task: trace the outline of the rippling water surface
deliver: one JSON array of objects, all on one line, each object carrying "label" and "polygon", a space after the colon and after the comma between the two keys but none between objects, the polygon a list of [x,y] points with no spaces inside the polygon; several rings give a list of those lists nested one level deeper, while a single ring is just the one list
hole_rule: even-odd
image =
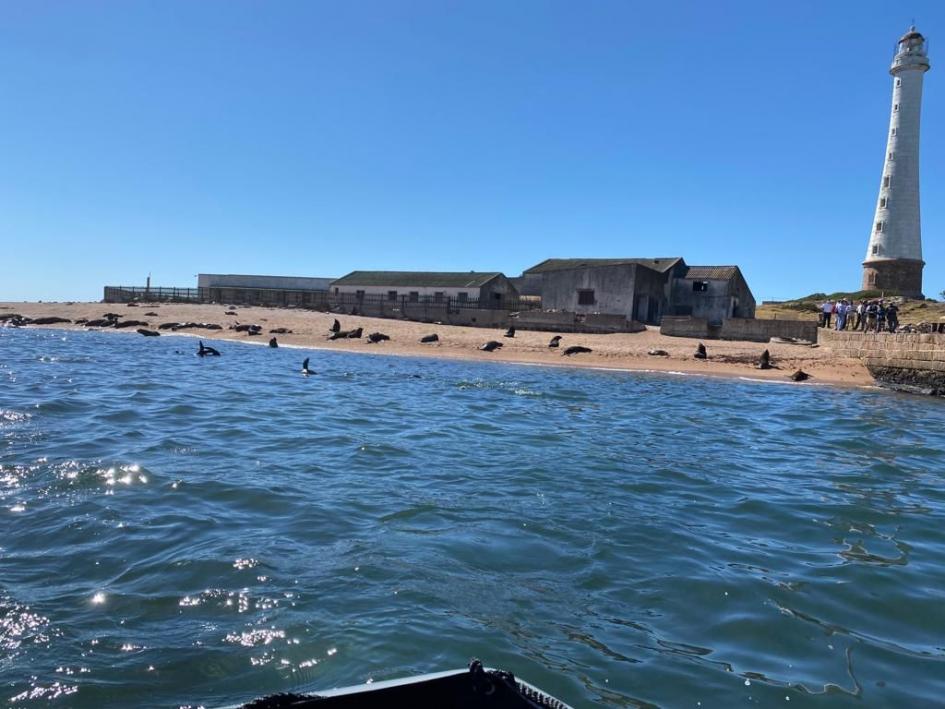
[{"label": "rippling water surface", "polygon": [[[221,705],[271,692],[336,686],[464,666],[472,656],[513,671],[576,706],[772,706],[908,706],[940,704],[945,696],[945,435],[943,402],[884,393],[680,377],[397,358],[219,344],[222,358],[199,360],[192,339],[0,329],[0,702],[62,707]],[[306,353],[320,374],[305,379],[297,372]]]}]

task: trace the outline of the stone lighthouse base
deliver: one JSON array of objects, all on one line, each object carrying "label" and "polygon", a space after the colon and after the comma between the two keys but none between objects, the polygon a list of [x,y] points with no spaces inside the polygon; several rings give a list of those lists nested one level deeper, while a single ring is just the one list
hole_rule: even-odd
[{"label": "stone lighthouse base", "polygon": [[922,273],[924,262],[917,260],[894,259],[867,261],[863,263],[864,267],[862,285],[862,290],[874,290],[893,291],[904,296],[918,298],[922,298]]}]

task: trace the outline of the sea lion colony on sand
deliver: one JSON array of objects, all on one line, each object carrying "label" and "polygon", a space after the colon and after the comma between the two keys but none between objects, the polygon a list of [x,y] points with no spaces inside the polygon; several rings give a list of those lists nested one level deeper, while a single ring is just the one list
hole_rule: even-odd
[{"label": "sea lion colony on sand", "polygon": [[[109,312],[99,319],[78,319],[74,321],[62,317],[50,316],[31,319],[16,313],[0,314],[0,323],[14,327],[29,325],[53,325],[63,323],[83,324],[87,327],[111,328],[120,329],[135,327],[138,334],[147,337],[157,337],[161,333],[148,329],[149,322],[134,320],[123,320],[121,314]],[[222,330],[221,326],[215,323],[169,322],[158,326],[159,330],[203,329],[212,330]],[[342,332],[340,323],[336,318],[332,325],[329,340],[342,339],[357,339],[362,337],[363,327]],[[262,334],[262,327],[258,325],[234,323],[229,329],[239,332],[245,332],[250,336]],[[771,360],[770,351],[765,349],[757,360],[756,369],[777,369]],[[567,348],[562,352],[563,356],[594,352],[590,347],[575,345]],[[502,342],[491,340],[478,347],[479,351],[493,352],[503,347]],[[391,336],[378,332],[367,335],[366,341],[373,344],[390,340]],[[198,355],[203,356],[220,356],[220,352],[199,342]],[[793,381],[800,382],[808,380],[811,375],[799,369],[787,377]],[[705,344],[699,343],[693,357],[697,359],[708,359]],[[420,338],[419,343],[439,343],[440,337],[434,333]],[[548,343],[549,348],[558,348],[563,336],[555,334]],[[650,349],[648,355],[667,357],[670,353],[661,349]],[[282,327],[270,329],[270,333],[291,334],[292,330]],[[503,334],[507,337],[515,337],[515,327],[511,327]],[[278,348],[278,340],[274,337],[269,340],[269,348]],[[303,373],[314,374],[307,368],[308,358],[303,366]],[[151,311],[145,315],[157,315]]]}]

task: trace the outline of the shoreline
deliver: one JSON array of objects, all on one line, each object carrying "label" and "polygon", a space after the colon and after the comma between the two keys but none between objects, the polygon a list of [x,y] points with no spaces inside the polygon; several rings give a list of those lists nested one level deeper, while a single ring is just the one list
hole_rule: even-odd
[{"label": "shoreline", "polygon": [[[145,320],[153,330],[162,322],[196,322],[220,325],[222,330],[160,331],[164,334],[266,346],[270,337],[277,337],[280,347],[469,361],[485,361],[568,368],[590,368],[605,371],[645,372],[740,379],[762,383],[784,383],[798,386],[827,385],[853,388],[877,386],[863,364],[855,360],[838,359],[825,349],[795,344],[705,340],[710,358],[700,361],[691,357],[700,339],[662,336],[655,327],[639,333],[590,334],[519,330],[514,338],[505,338],[500,330],[290,309],[236,306],[237,316],[225,315],[226,306],[166,303],[141,304],[136,308],[104,303],[4,303],[0,303],[0,315],[16,313],[29,318],[57,316],[71,319],[100,318],[107,312],[116,312],[125,320]],[[328,341],[329,326],[336,317],[344,329],[363,328],[365,335],[376,330],[389,335],[392,340],[370,345],[366,339]],[[81,324],[61,323],[27,327],[68,331],[108,330],[112,328],[86,328]],[[226,328],[237,323],[262,325],[263,335],[249,336]],[[574,343],[589,346],[594,351],[564,359],[560,350]],[[777,369],[757,370],[753,364],[766,348]],[[477,348],[489,339],[502,342],[504,347],[490,354]],[[788,375],[800,368],[812,376],[807,382],[792,382]],[[437,344],[419,344],[419,337],[436,332],[441,339]],[[563,336],[561,349],[548,349],[547,342],[555,334]],[[281,327],[291,329],[292,333],[271,335],[268,330]],[[647,355],[650,349],[665,350],[668,356]],[[130,327],[127,334],[141,337]]]}]

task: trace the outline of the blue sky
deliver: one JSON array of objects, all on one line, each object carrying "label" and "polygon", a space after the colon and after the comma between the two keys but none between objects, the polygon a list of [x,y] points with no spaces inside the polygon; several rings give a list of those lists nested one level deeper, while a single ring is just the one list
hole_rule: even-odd
[{"label": "blue sky", "polygon": [[922,147],[922,197],[926,295],[945,290],[945,2],[667,2],[518,0],[297,2],[190,1],[32,2],[0,2],[0,300],[99,299],[105,284],[142,284],[150,271],[153,285],[193,286],[198,272],[339,276],[353,269],[500,270],[512,276],[548,257],[684,256],[690,264],[739,264],[759,300],[858,287],[882,168],[891,90],[888,68],[896,38],[914,21],[930,41],[931,70],[925,78]]}]

